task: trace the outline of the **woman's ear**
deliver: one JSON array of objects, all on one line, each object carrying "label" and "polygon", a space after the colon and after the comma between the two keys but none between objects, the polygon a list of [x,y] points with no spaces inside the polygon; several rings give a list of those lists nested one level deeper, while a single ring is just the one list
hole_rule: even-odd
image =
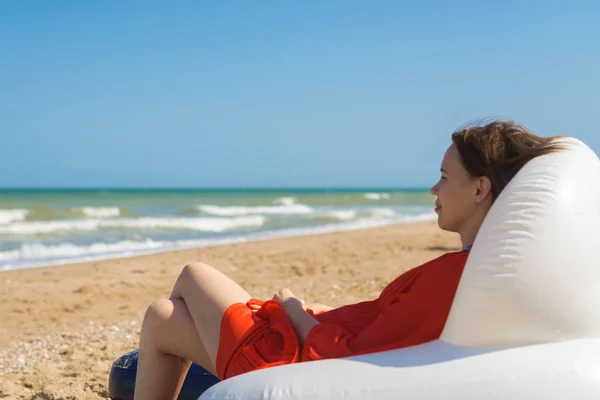
[{"label": "woman's ear", "polygon": [[488,195],[491,195],[491,181],[488,177],[484,176],[476,179],[476,188],[475,199],[476,203],[479,203],[486,199]]}]

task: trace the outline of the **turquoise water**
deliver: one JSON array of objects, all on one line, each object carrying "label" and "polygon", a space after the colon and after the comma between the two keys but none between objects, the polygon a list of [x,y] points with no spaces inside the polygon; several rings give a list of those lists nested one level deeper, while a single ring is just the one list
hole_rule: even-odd
[{"label": "turquoise water", "polygon": [[415,189],[401,190],[354,189],[350,190],[8,190],[0,191],[0,270],[125,256],[177,249],[270,238],[364,228],[413,221],[434,219],[433,196],[426,190]]}]

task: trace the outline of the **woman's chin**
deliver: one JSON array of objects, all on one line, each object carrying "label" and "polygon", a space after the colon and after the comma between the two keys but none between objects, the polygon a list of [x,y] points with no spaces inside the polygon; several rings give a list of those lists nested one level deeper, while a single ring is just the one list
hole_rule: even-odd
[{"label": "woman's chin", "polygon": [[437,223],[438,227],[443,230],[445,231],[452,232],[456,232],[451,227],[446,224],[443,218],[439,215],[438,214]]}]

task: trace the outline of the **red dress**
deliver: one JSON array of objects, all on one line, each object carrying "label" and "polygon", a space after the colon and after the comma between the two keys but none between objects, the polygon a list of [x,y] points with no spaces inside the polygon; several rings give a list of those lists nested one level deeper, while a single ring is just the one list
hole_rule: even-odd
[{"label": "red dress", "polygon": [[220,379],[226,379],[236,375],[258,369],[299,362],[332,358],[339,358],[406,347],[424,343],[439,338],[447,319],[468,254],[465,250],[446,254],[406,272],[387,285],[377,299],[345,306],[317,315],[308,310],[320,323],[311,329],[302,347],[285,312],[278,302],[271,300],[264,302],[255,298],[245,304],[237,303],[229,307],[223,315],[216,368]]}]

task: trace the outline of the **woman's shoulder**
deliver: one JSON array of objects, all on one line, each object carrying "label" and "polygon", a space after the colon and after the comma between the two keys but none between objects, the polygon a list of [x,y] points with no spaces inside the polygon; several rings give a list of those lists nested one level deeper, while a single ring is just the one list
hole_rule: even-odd
[{"label": "woman's shoulder", "polygon": [[457,269],[461,271],[465,264],[469,254],[469,251],[450,251],[431,260],[426,262],[418,267],[416,267],[424,272],[432,272],[440,270],[450,270]]},{"label": "woman's shoulder", "polygon": [[461,276],[469,255],[469,251],[451,251],[433,259],[416,268],[420,270],[421,278],[428,277],[436,281],[445,280],[458,280]]},{"label": "woman's shoulder", "polygon": [[390,282],[384,289],[382,293],[389,292],[394,292],[412,285],[417,279],[421,279],[425,276],[440,278],[446,276],[461,275],[468,256],[468,251],[455,251],[448,252],[422,264],[408,270]]},{"label": "woman's shoulder", "polygon": [[424,275],[441,275],[461,273],[468,256],[468,251],[452,251],[441,255],[420,265],[408,270],[399,276],[390,283],[390,286],[405,285]]},{"label": "woman's shoulder", "polygon": [[403,273],[387,285],[383,290],[379,299],[385,299],[391,295],[395,296],[397,294],[415,290],[420,291],[425,288],[428,293],[431,287],[451,285],[458,282],[462,273],[469,252],[458,251],[454,252],[448,252],[422,264]]}]

